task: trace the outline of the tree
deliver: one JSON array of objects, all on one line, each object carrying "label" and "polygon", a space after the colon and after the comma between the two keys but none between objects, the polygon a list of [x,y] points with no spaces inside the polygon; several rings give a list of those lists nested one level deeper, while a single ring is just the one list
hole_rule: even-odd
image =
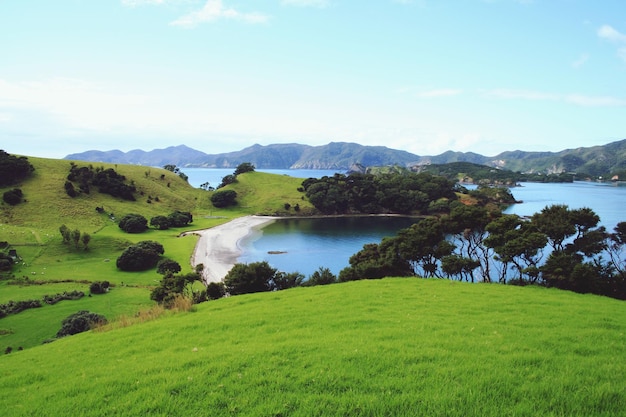
[{"label": "tree", "polygon": [[296,287],[301,286],[304,280],[304,275],[300,273],[296,272],[288,273],[277,271],[273,279],[273,290],[283,290]]},{"label": "tree", "polygon": [[237,182],[237,179],[235,175],[230,174],[223,177],[221,183],[217,186],[218,189],[226,186],[227,185],[232,184]]},{"label": "tree", "polygon": [[140,271],[149,269],[155,267],[160,257],[164,252],[163,246],[157,242],[151,241],[142,241],[125,249],[116,262],[116,267],[124,271]]},{"label": "tree", "polygon": [[456,247],[446,239],[446,232],[442,223],[439,219],[433,218],[426,218],[408,228],[399,231],[397,237],[397,249],[400,257],[410,263],[415,274],[426,278],[439,276],[438,267],[439,262],[443,257],[451,254]]},{"label": "tree", "polygon": [[159,286],[154,289],[151,293],[151,299],[163,305],[167,308],[171,307],[176,298],[182,296],[194,300],[194,295],[192,287],[194,282],[201,280],[200,276],[196,273],[191,273],[179,275],[168,272],[161,280]]},{"label": "tree", "polygon": [[89,244],[91,240],[91,236],[88,233],[84,232],[83,232],[81,236],[81,242],[83,243],[84,249],[85,250],[89,249],[88,248],[88,244]]},{"label": "tree", "polygon": [[224,278],[224,284],[228,293],[232,295],[269,291],[273,290],[273,280],[277,271],[276,269],[271,267],[266,261],[247,264],[238,263],[232,268]]},{"label": "tree", "polygon": [[167,216],[159,215],[155,216],[150,219],[150,226],[154,227],[160,230],[165,230],[169,229],[170,225],[170,222]]},{"label": "tree", "polygon": [[14,189],[7,191],[3,193],[3,201],[12,206],[16,205],[22,202],[23,194],[20,188],[14,188]]},{"label": "tree", "polygon": [[189,212],[185,212],[176,210],[167,216],[170,227],[183,227],[193,222],[193,215]]},{"label": "tree", "polygon": [[131,214],[126,215],[120,219],[118,227],[128,233],[140,233],[146,230],[148,222],[146,218],[139,214]]},{"label": "tree", "polygon": [[34,173],[34,167],[28,161],[27,157],[19,157],[9,154],[3,150],[0,150],[0,187],[8,186],[16,183],[30,176],[33,171]]},{"label": "tree", "polygon": [[226,289],[224,283],[220,282],[210,282],[207,286],[207,295],[208,299],[213,300],[215,300],[224,297],[226,294]]},{"label": "tree", "polygon": [[233,190],[225,190],[223,191],[217,191],[212,195],[210,199],[215,208],[222,208],[237,204],[236,201],[237,193]]},{"label": "tree", "polygon": [[234,172],[235,177],[236,176],[243,173],[250,172],[254,172],[255,168],[255,166],[249,162],[245,162],[240,164],[239,164]]},{"label": "tree", "polygon": [[56,337],[59,338],[87,331],[98,325],[102,325],[107,323],[107,319],[102,315],[84,310],[82,310],[69,316],[63,320],[61,329],[57,332]]},{"label": "tree", "polygon": [[337,276],[332,273],[329,268],[323,267],[319,267],[317,271],[314,271],[304,285],[309,286],[326,285],[336,283],[337,281]]},{"label": "tree", "polygon": [[71,238],[71,232],[69,228],[64,224],[60,226],[59,230],[61,234],[62,238],[62,242],[65,244],[67,244],[70,242]]},{"label": "tree", "polygon": [[174,274],[180,272],[182,268],[179,263],[171,259],[160,259],[157,264],[157,273],[162,274],[160,275],[165,275],[169,273]]},{"label": "tree", "polygon": [[81,237],[81,233],[80,230],[76,229],[75,228],[72,232],[71,230],[71,240],[73,241],[76,248],[77,249],[78,249]]}]

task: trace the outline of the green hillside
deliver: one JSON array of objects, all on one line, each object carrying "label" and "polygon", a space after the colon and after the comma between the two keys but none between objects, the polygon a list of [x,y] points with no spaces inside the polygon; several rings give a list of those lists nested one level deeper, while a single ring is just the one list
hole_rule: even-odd
[{"label": "green hillside", "polygon": [[459,283],[441,280],[383,279],[231,297],[198,305],[196,312],[182,313],[121,329],[83,333],[46,345],[0,357],[0,400],[3,415],[142,416],[348,416],[622,416],[626,405],[626,311],[622,301],[541,288]]},{"label": "green hillside", "polygon": [[[130,165],[94,164],[94,168],[112,168],[136,185],[136,201],[127,201],[92,190],[72,199],[65,193],[64,186],[70,167],[70,161],[28,157],[29,162],[35,167],[34,175],[20,183],[0,189],[0,194],[17,186],[22,190],[26,201],[15,206],[0,202],[0,241],[7,241],[23,260],[11,272],[0,277],[0,304],[16,301],[40,299],[44,296],[77,290],[88,294],[90,282],[107,280],[114,286],[110,293],[101,296],[87,297],[77,301],[63,301],[57,304],[29,310],[0,319],[0,352],[10,345],[13,349],[33,347],[54,336],[65,317],[79,310],[85,309],[105,315],[111,321],[122,315],[131,315],[152,305],[149,294],[161,277],[154,269],[142,272],[121,272],[116,267],[116,259],[129,244],[144,240],[156,240],[165,247],[164,257],[175,259],[183,268],[183,273],[191,272],[190,258],[196,242],[195,236],[178,237],[184,231],[209,228],[239,216],[251,214],[296,214],[293,208],[286,210],[284,205],[287,201],[293,206],[298,202],[303,213],[311,211],[310,203],[301,200],[302,193],[296,191],[303,180],[297,178],[253,172],[240,175],[237,183],[227,186],[240,194],[238,205],[228,209],[215,209],[210,202],[211,192],[191,187],[188,183],[172,172],[161,169]],[[160,231],[152,228],[141,234],[126,234],[118,228],[116,220],[129,213],[139,213],[148,219],[157,215],[167,215],[175,210],[190,211],[195,219],[188,227]],[[62,224],[92,235],[87,250],[63,244],[59,228]],[[77,166],[89,166],[88,162],[74,161]],[[98,213],[95,207],[104,207],[104,213]]]}]

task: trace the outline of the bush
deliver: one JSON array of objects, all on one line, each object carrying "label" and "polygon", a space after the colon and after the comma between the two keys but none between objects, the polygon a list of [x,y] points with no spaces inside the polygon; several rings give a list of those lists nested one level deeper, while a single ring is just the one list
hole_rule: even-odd
[{"label": "bush", "polygon": [[104,316],[84,310],[82,310],[69,316],[63,320],[61,329],[57,332],[56,337],[58,338],[83,332],[90,330],[96,326],[106,324],[107,320]]},{"label": "bush", "polygon": [[107,281],[95,281],[97,282],[93,282],[90,286],[90,293],[93,294],[102,294],[107,293],[110,287],[110,283]]},{"label": "bush", "polygon": [[16,188],[15,189],[4,192],[3,197],[3,201],[11,205],[16,205],[22,202],[23,194],[21,190],[22,189]]},{"label": "bush", "polygon": [[163,246],[157,242],[151,241],[143,241],[127,248],[118,258],[116,262],[117,268],[118,268],[124,271],[143,271],[155,267],[160,257],[164,252]]},{"label": "bush", "polygon": [[193,215],[189,212],[183,212],[177,210],[167,216],[169,223],[170,227],[183,227],[188,225],[188,224],[193,222]]},{"label": "bush", "polygon": [[230,190],[225,190],[223,191],[217,191],[211,196],[210,200],[214,207],[218,208],[222,208],[237,204],[236,203],[237,192]]},{"label": "bush", "polygon": [[210,282],[207,286],[206,292],[207,294],[207,298],[210,300],[215,300],[224,297],[226,294],[226,289],[224,283],[220,282]]},{"label": "bush", "polygon": [[273,281],[277,271],[276,269],[271,267],[266,261],[261,262],[256,262],[248,264],[236,264],[224,278],[224,284],[228,293],[232,295],[269,291],[273,290]]},{"label": "bush", "polygon": [[43,300],[46,304],[53,305],[63,300],[76,300],[80,299],[84,296],[84,292],[75,290],[70,292],[58,293],[52,296],[46,295],[43,296]]},{"label": "bush", "polygon": [[234,172],[235,177],[236,176],[243,173],[250,172],[254,172],[255,168],[255,166],[249,162],[245,162],[240,164],[239,164]]},{"label": "bush", "polygon": [[121,229],[128,233],[140,233],[144,231],[148,228],[148,223],[147,219],[143,216],[139,214],[128,214],[121,218],[118,225],[120,229]]},{"label": "bush", "polygon": [[158,216],[152,217],[150,221],[150,225],[160,230],[165,230],[169,229],[170,225],[170,222],[167,216],[159,215]]},{"label": "bush", "polygon": [[182,268],[179,263],[171,259],[161,259],[157,264],[157,273],[164,275],[170,273],[174,274],[180,272]]}]

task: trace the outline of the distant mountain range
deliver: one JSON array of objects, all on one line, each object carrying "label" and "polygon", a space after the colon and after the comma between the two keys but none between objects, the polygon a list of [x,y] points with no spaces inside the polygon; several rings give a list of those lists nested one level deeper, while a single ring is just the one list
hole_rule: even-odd
[{"label": "distant mountain range", "polygon": [[573,172],[599,176],[626,170],[626,139],[600,146],[564,150],[559,152],[543,152],[507,151],[494,156],[484,156],[476,153],[448,151],[436,156],[422,156],[381,146],[368,146],[344,142],[334,142],[320,146],[312,146],[294,143],[290,144],[254,145],[238,151],[219,154],[208,154],[182,145],[149,151],[135,150],[124,152],[118,150],[104,151],[93,150],[66,156],[65,159],[95,162],[118,163],[151,166],[161,166],[172,164],[181,167],[234,168],[244,162],[250,162],[258,169],[327,169],[348,170],[358,166],[364,167],[398,165],[407,167],[430,164],[443,164],[455,162],[470,162],[514,171],[550,173]]}]

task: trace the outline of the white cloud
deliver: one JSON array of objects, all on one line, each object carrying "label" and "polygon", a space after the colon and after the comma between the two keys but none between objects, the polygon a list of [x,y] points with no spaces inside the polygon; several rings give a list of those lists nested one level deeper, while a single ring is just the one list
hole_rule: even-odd
[{"label": "white cloud", "polygon": [[588,96],[577,94],[571,94],[564,97],[564,100],[569,103],[587,107],[619,107],[626,106],[626,100],[613,97],[603,96]]},{"label": "white cloud", "polygon": [[264,23],[269,20],[269,16],[257,12],[245,13],[240,12],[232,8],[228,8],[224,6],[221,0],[208,0],[202,9],[190,13],[181,17],[170,23],[171,25],[192,28],[202,23],[208,23],[223,19],[230,19],[243,21],[247,23]]},{"label": "white cloud", "polygon": [[431,98],[446,97],[455,96],[461,94],[463,90],[455,89],[448,88],[446,89],[440,89],[425,91],[417,94],[418,97],[423,98]]},{"label": "white cloud", "polygon": [[604,25],[599,28],[597,33],[599,37],[606,40],[619,45],[617,52],[618,57],[626,63],[626,35],[618,31],[609,25]]},{"label": "white cloud", "polygon": [[599,37],[613,42],[620,43],[626,43],[626,36],[615,29],[609,25],[604,25],[599,28],[597,33]]},{"label": "white cloud", "polygon": [[281,4],[290,6],[309,7],[317,7],[321,8],[325,7],[329,5],[329,0],[281,0]]},{"label": "white cloud", "polygon": [[619,107],[626,106],[626,99],[607,96],[592,96],[574,93],[565,95],[535,91],[502,89],[496,89],[485,93],[485,97],[505,99],[518,99],[540,101],[557,101],[587,107]]}]

